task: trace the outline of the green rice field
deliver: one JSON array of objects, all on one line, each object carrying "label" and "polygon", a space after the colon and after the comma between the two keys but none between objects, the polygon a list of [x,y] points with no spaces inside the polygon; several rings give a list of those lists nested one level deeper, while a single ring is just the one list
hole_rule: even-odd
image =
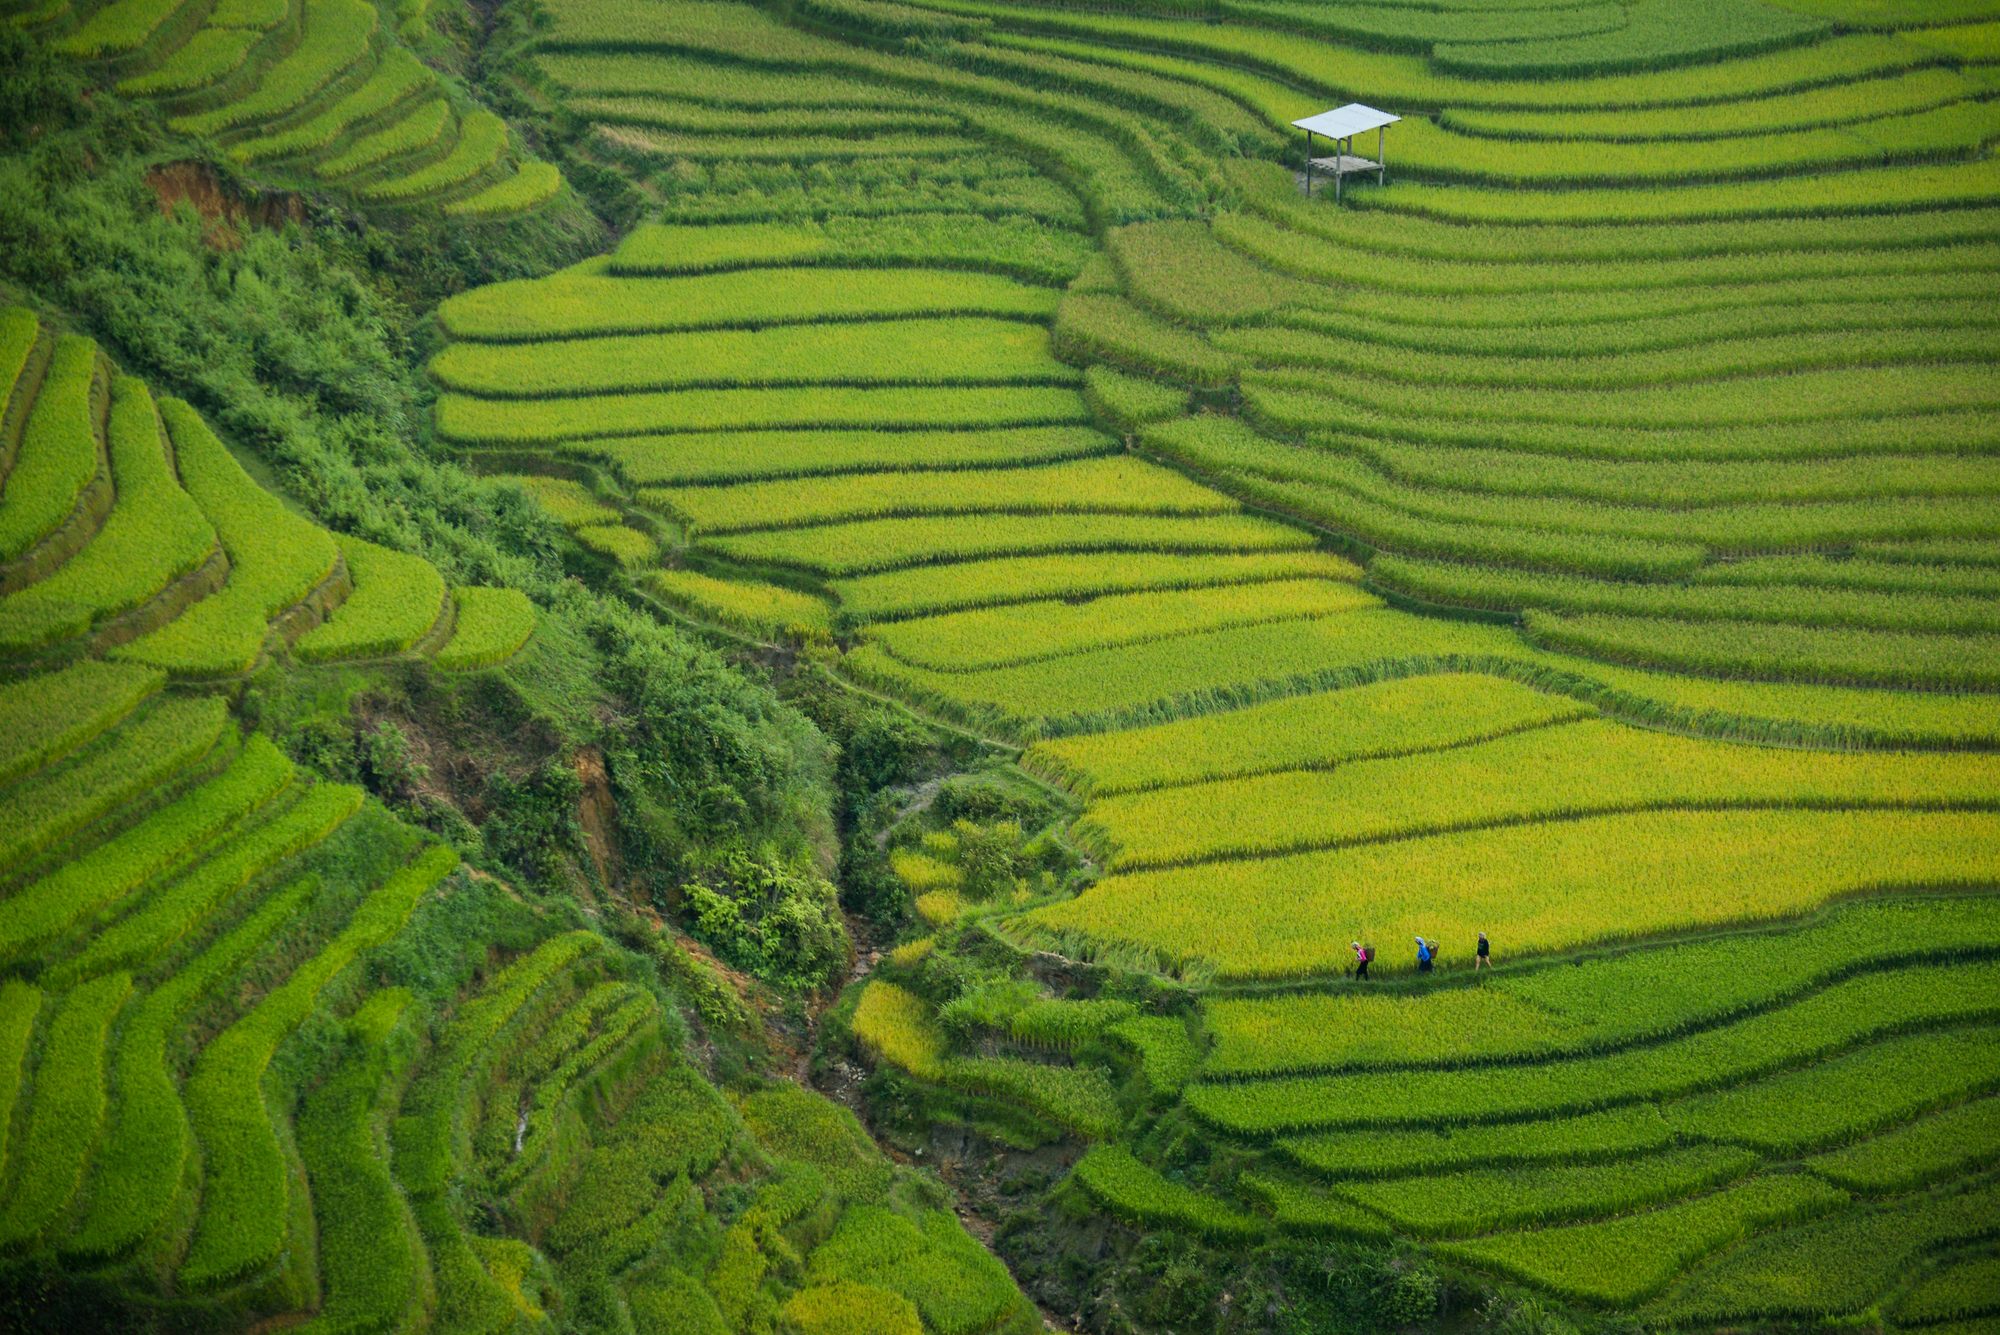
[{"label": "green rice field", "polygon": [[[423,227],[436,249],[493,247],[478,284],[379,266],[384,288],[425,294],[396,350],[425,378],[397,433],[477,487],[483,523],[561,572],[542,583],[341,516],[390,471],[356,443],[351,477],[247,446],[267,420],[121,368],[124,346],[31,301],[0,314],[0,1135],[0,1295],[46,1272],[167,1328],[744,1335],[1253,1331],[1989,1333],[2000,1329],[2000,140],[2000,4],[1989,0],[510,0],[492,11],[435,0],[0,0],[0,19],[131,100],[235,176],[370,227]],[[1338,193],[1293,121],[1356,101],[1398,116]],[[641,649],[637,621],[714,649],[773,703],[738,709],[697,649]],[[509,239],[581,219],[559,266]],[[434,730],[381,733],[385,679]],[[567,859],[584,890],[547,895],[534,871]],[[609,694],[565,694],[590,661]]]}]

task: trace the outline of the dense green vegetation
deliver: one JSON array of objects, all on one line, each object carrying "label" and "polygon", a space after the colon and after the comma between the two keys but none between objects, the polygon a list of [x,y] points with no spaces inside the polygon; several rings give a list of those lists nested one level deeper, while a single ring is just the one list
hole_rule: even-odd
[{"label": "dense green vegetation", "polygon": [[[1992,1248],[2000,1148],[1997,393],[2000,5],[1879,0],[1149,0],[1104,9],[1031,0],[509,0],[496,6],[404,0],[0,0],[0,941],[0,1326],[79,1328],[1000,1335],[1057,1315],[1089,1331],[1984,1330],[2000,1313]],[[1295,118],[1359,98],[1403,116],[1339,203],[1299,190]]]}]

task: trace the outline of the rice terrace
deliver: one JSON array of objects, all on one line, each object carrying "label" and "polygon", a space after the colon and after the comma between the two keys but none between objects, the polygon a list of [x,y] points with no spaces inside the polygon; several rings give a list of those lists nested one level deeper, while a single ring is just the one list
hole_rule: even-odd
[{"label": "rice terrace", "polygon": [[2000,100],[2000,0],[0,0],[0,1331],[337,1335],[1665,1335],[1676,1332],[2000,1335]]}]

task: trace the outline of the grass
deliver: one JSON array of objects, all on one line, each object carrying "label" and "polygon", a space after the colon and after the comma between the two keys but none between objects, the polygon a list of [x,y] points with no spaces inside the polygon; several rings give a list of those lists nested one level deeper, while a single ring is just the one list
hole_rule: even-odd
[{"label": "grass", "polygon": [[1087,242],[1073,232],[1040,226],[1028,219],[947,213],[887,219],[849,218],[711,225],[646,224],[634,229],[609,260],[609,273],[621,276],[689,274],[775,265],[901,265],[982,269],[1034,282],[1062,283],[1075,276],[1089,250]]},{"label": "grass", "polygon": [[673,511],[704,535],[930,515],[1050,515],[1082,512],[1194,516],[1232,513],[1235,503],[1174,473],[1128,457],[1112,456],[1030,467],[983,470],[960,469],[931,473],[894,471],[842,475],[834,478],[780,479],[697,488],[646,489],[643,501]]},{"label": "grass", "polygon": [[443,211],[449,216],[479,219],[517,215],[539,207],[555,197],[562,187],[563,179],[559,169],[547,162],[531,161],[520,164],[511,175],[463,198],[446,204]]},{"label": "grass", "polygon": [[365,199],[387,201],[409,201],[458,187],[494,166],[508,145],[507,125],[497,116],[482,108],[458,116],[458,134],[449,153],[437,161],[358,188]]},{"label": "grass", "polygon": [[300,108],[347,69],[365,57],[379,20],[375,7],[361,0],[304,0],[303,15],[304,35],[296,48],[269,67],[253,90],[219,107],[174,118],[174,128],[199,136],[215,136],[283,117]]},{"label": "grass", "polygon": [[1961,1174],[1974,1165],[1989,1160],[2000,1145],[2000,1103],[1988,1096],[1924,1117],[1905,1126],[1817,1155],[1806,1162],[1813,1171],[1848,1190],[1872,1194],[1908,1189]]},{"label": "grass", "polygon": [[[1194,1086],[1187,1099],[1191,1109],[1215,1126],[1253,1135],[1338,1127],[1440,1125],[1539,1117],[1704,1092],[1735,1085],[1904,1029],[1975,1022],[1993,1014],[1990,998],[1980,999],[1977,989],[1990,983],[1990,964],[1920,965],[1840,981],[1787,1004],[1665,1044],[1509,1068],[1503,1080],[1476,1068],[1312,1076]],[[1933,989],[1928,995],[1908,995],[1911,987]]]},{"label": "grass", "polygon": [[387,51],[366,80],[358,87],[316,115],[287,128],[249,138],[231,146],[228,154],[238,162],[251,163],[319,152],[332,147],[354,124],[376,118],[431,84],[433,76],[417,57],[399,46]]},{"label": "grass", "polygon": [[1613,810],[1771,806],[1838,808],[1915,805],[1981,805],[2000,778],[1982,759],[1915,755],[1830,755],[1752,748],[1637,730],[1607,721],[1588,720],[1524,731],[1440,753],[1354,762],[1330,770],[1287,771],[1103,799],[1092,805],[1080,829],[1115,852],[1110,864],[1116,870],[1296,851],[1383,839],[1417,837],[1455,828],[1557,819]]},{"label": "grass", "polygon": [[264,898],[247,916],[170,977],[134,1003],[120,1029],[110,1061],[115,1098],[90,1178],[88,1201],[74,1232],[59,1243],[64,1255],[96,1261],[128,1255],[161,1226],[180,1191],[193,1146],[175,1069],[170,1064],[170,1042],[194,1007],[213,996],[288,920],[301,912],[319,883],[307,876]]},{"label": "grass", "polygon": [[136,607],[201,566],[215,549],[217,536],[195,501],[181,486],[166,458],[152,400],[141,381],[121,376],[113,382],[109,430],[110,471],[117,502],[90,542],[52,575],[0,603],[0,652],[24,653],[89,630],[96,624]]},{"label": "grass", "polygon": [[68,861],[0,903],[0,958],[18,961],[47,945],[81,920],[119,902],[147,884],[199,857],[222,834],[274,800],[292,780],[295,768],[266,738],[251,737],[224,773],[105,842]]},{"label": "grass", "polygon": [[1425,1237],[1461,1237],[1508,1228],[1627,1213],[1638,1208],[1691,1195],[1746,1175],[1761,1162],[1755,1153],[1728,1147],[1697,1146],[1610,1163],[1535,1167],[1470,1169],[1427,1176],[1419,1189],[1406,1180],[1370,1182],[1341,1187],[1336,1193],[1389,1219],[1403,1233]]},{"label": "grass", "polygon": [[799,385],[854,385],[1057,384],[1074,382],[1075,374],[1049,357],[1047,333],[1033,324],[977,317],[941,317],[838,325],[789,325],[766,329],[608,336],[559,342],[453,345],[430,362],[430,374],[449,390],[490,397],[541,398],[676,389]]},{"label": "grass", "polygon": [[1076,424],[1087,420],[1087,411],[1074,389],[1037,385],[985,387],[825,387],[685,390],[680,392],[597,395],[580,404],[559,398],[527,402],[485,399],[447,393],[438,400],[437,417],[439,433],[458,444],[476,446],[542,446],[576,439],[678,432],[757,431],[809,428],[858,430],[959,429]]},{"label": "grass", "polygon": [[194,604],[183,615],[113,651],[113,658],[160,667],[175,674],[202,677],[231,675],[248,671],[263,651],[271,620],[304,599],[333,572],[339,553],[330,535],[257,485],[190,406],[169,398],[159,406],[176,450],[182,484],[206,517],[231,564],[224,589]]},{"label": "grass", "polygon": [[620,277],[608,274],[600,261],[587,262],[542,279],[498,283],[451,297],[440,306],[440,320],[455,339],[507,342],[709,328],[766,327],[782,323],[955,316],[1034,318],[1053,314],[1056,293],[1000,275],[944,270],[885,270],[866,268],[752,268],[677,277]]},{"label": "grass", "polygon": [[1379,605],[1373,597],[1342,581],[1302,579],[1226,585],[1210,589],[1106,594],[1092,599],[1018,603],[895,622],[872,629],[869,638],[901,661],[939,672],[961,672],[1019,665],[1115,645],[1169,639],[1194,631],[1340,613]]},{"label": "grass", "polygon": [[14,1172],[8,1185],[6,1223],[0,1227],[0,1239],[15,1247],[31,1244],[56,1222],[78,1189],[106,1113],[105,1051],[114,1018],[130,994],[133,982],[127,974],[110,974],[70,991],[56,1006],[35,1067],[33,1088]]},{"label": "grass", "polygon": [[[1087,953],[1115,947],[1137,950],[1169,967],[1211,970],[1223,978],[1273,978],[1328,972],[1343,965],[1351,938],[1403,944],[1420,931],[1466,959],[1477,931],[1484,929],[1522,955],[1721,922],[1769,920],[1805,911],[1836,897],[1873,888],[1977,885],[1992,869],[1981,842],[1992,838],[1993,817],[1982,813],[1770,810],[1640,812],[1448,834],[1323,852],[1110,876],[1077,898],[1030,911],[1021,924]],[[1726,900],[1714,896],[1717,884],[1731,886]]]},{"label": "grass", "polygon": [[1147,589],[1198,589],[1290,578],[1357,579],[1360,570],[1341,558],[1315,550],[1206,555],[1134,552],[1096,554],[1080,552],[1043,556],[1007,556],[955,563],[944,569],[927,566],[834,580],[842,615],[856,622],[900,620],[912,616],[1028,602],[1043,598],[1073,599]]},{"label": "grass", "polygon": [[305,661],[386,656],[406,651],[436,623],[445,606],[445,583],[438,570],[422,558],[385,548],[350,535],[337,535],[335,539],[354,585],[354,592],[319,626],[300,638],[293,649]]},{"label": "grass", "polygon": [[912,566],[996,556],[1078,551],[1200,554],[1298,550],[1311,546],[1308,536],[1262,519],[1236,515],[1191,517],[1146,515],[999,515],[979,516],[970,521],[927,517],[867,520],[846,524],[725,536],[709,544],[719,551],[740,558],[788,565],[830,576],[854,576]]},{"label": "grass", "polygon": [[760,635],[782,635],[800,639],[827,638],[831,632],[830,608],[823,599],[785,586],[738,579],[723,579],[690,570],[673,569],[651,572],[646,585],[669,602],[690,610],[693,614]]},{"label": "grass", "polygon": [[1439,1249],[1447,1256],[1507,1274],[1566,1297],[1628,1307],[1665,1287],[1679,1270],[1751,1232],[1835,1206],[1845,1198],[1833,1188],[1803,1175],[1761,1176],[1716,1193],[1613,1220],[1493,1236],[1447,1244]]},{"label": "grass", "polygon": [[165,700],[54,768],[10,791],[11,827],[0,834],[0,866],[26,867],[34,856],[52,849],[84,826],[195,766],[221,743],[235,741],[224,702],[210,698]]},{"label": "grass", "polygon": [[432,656],[432,663],[447,671],[465,671],[493,666],[510,658],[524,645],[535,629],[536,613],[532,603],[518,589],[463,587],[451,590],[456,620],[452,638]]},{"label": "grass", "polygon": [[73,981],[118,968],[141,967],[193,931],[252,884],[281,863],[323,841],[361,808],[363,791],[347,785],[320,784],[263,822],[250,826],[141,902],[136,910],[96,934],[77,953],[46,971],[51,980]]},{"label": "grass", "polygon": [[67,333],[56,340],[51,363],[26,419],[22,439],[0,495],[0,561],[17,558],[65,523],[99,470],[99,445],[94,423],[94,394],[98,379],[98,351],[91,339]]},{"label": "grass", "polygon": [[633,485],[718,484],[765,479],[836,475],[859,472],[971,468],[1049,462],[1111,452],[1115,442],[1095,430],[1080,425],[949,430],[900,430],[866,431],[827,429],[704,433],[566,442],[559,447],[564,455],[608,462]]},{"label": "grass", "polygon": [[311,1014],[321,990],[360,954],[387,941],[408,917],[418,899],[458,865],[457,853],[435,846],[370,892],[341,932],[203,1049],[189,1076],[185,1092],[189,1118],[203,1157],[201,1209],[178,1278],[195,1291],[210,1290],[274,1261],[285,1243],[289,1178],[285,1154],[264,1101],[261,1079],[278,1044]]},{"label": "grass", "polygon": [[1251,1237],[1263,1230],[1260,1221],[1213,1198],[1168,1179],[1138,1160],[1124,1147],[1099,1145],[1087,1152],[1073,1170],[1073,1180],[1107,1211],[1139,1226],[1163,1226],[1220,1239]]},{"label": "grass", "polygon": [[1417,994],[1369,991],[1337,984],[1320,991],[1209,999],[1202,1011],[1214,1045],[1203,1069],[1218,1078],[1296,1071],[1463,1065],[1585,1053],[1681,1034],[1800,995],[1852,974],[1920,960],[1975,958],[1990,930],[1995,908],[1979,895],[1872,899],[1839,905],[1803,923],[1627,949],[1524,969],[1502,953],[1509,968]]},{"label": "grass", "polygon": [[57,760],[124,719],[164,685],[164,674],[155,669],[86,659],[68,666],[0,686],[0,782],[9,782]]},{"label": "grass", "polygon": [[1288,697],[1243,709],[1136,729],[1043,741],[1028,750],[1022,763],[1085,796],[1096,797],[1286,770],[1316,770],[1360,760],[1424,753],[1581,717],[1586,712],[1571,701],[1545,695],[1502,678],[1444,673],[1365,685],[1344,691]]}]

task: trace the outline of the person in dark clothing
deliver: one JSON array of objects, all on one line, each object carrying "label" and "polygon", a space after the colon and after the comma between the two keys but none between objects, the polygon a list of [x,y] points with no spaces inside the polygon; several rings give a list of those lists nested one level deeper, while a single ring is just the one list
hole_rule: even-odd
[{"label": "person in dark clothing", "polygon": [[1475,965],[1475,973],[1481,968],[1491,968],[1489,941],[1485,932],[1478,932]]},{"label": "person in dark clothing", "polygon": [[1419,974],[1432,972],[1434,955],[1434,946],[1419,935],[1415,938],[1417,947],[1417,966]]},{"label": "person in dark clothing", "polygon": [[1372,947],[1367,947],[1358,941],[1350,943],[1355,953],[1357,961],[1355,976],[1359,980],[1366,980],[1368,976],[1368,970],[1373,954]]}]

